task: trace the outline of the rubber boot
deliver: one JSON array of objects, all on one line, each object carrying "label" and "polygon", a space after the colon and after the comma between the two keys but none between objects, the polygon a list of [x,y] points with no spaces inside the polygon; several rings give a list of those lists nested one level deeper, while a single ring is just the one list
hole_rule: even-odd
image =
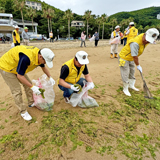
[{"label": "rubber boot", "polygon": [[129,85],[128,83],[123,83],[123,91],[125,95],[130,96],[131,96],[131,95],[128,89]]},{"label": "rubber boot", "polygon": [[136,91],[139,91],[139,89],[135,88],[134,84],[135,86],[135,81],[137,80],[134,79],[129,79],[129,88],[130,88]]},{"label": "rubber boot", "polygon": [[116,52],[114,58],[118,58],[118,56]]},{"label": "rubber boot", "polygon": [[110,57],[112,60],[113,58],[113,54],[111,52]]}]

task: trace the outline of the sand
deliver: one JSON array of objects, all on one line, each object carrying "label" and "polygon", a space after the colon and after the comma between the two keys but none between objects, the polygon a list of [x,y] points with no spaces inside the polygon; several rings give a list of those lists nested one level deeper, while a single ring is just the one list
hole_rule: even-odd
[{"label": "sand", "polygon": [[[62,42],[48,43],[50,42],[33,43],[34,46],[41,48],[47,47],[53,50],[55,57],[53,61],[53,68],[49,70],[54,80],[57,81],[59,77],[62,64],[75,56],[76,52],[82,50],[88,53],[90,62],[88,66],[89,72],[95,84],[105,85],[105,89],[106,93],[102,96],[98,91],[93,97],[99,102],[108,102],[113,99],[110,95],[115,95],[118,93],[116,91],[122,84],[118,62],[116,58],[110,60],[110,47],[108,39],[103,41],[99,41],[98,47],[94,47],[94,42],[86,42],[87,47],[80,48],[80,41],[74,42]],[[0,75],[0,90],[1,88],[0,97],[0,108],[6,108],[6,111],[0,111],[0,126],[3,124],[6,128],[0,130],[0,137],[7,134],[11,134],[14,130],[18,130],[22,134],[28,138],[31,134],[40,127],[41,121],[44,115],[48,114],[47,112],[43,112],[35,108],[29,108],[28,111],[31,115],[31,116],[36,117],[36,123],[29,125],[22,119],[17,108],[16,107],[9,88],[8,87]],[[160,70],[159,65],[159,52],[160,44],[158,41],[156,45],[148,45],[144,52],[140,57],[139,61],[141,66],[142,66],[144,77],[147,77],[148,86],[152,91],[157,89],[153,83],[155,79],[149,76],[151,72],[153,76],[154,75],[158,74]],[[72,153],[72,160],[93,160],[114,159],[111,155],[102,156],[95,153],[89,154],[84,151],[83,147],[79,148]],[[68,104],[64,102],[62,94],[56,83],[54,87],[55,95],[55,102],[53,112],[61,111],[59,110],[63,109],[67,109],[79,112],[82,110],[78,107],[74,108]],[[27,74],[31,80],[39,78],[43,73],[40,67]],[[135,74],[136,78],[136,86],[142,91],[142,81],[139,73],[137,69]],[[10,49],[10,44],[0,44],[0,56],[2,56],[6,51]],[[5,155],[4,159],[8,159],[14,156],[18,158],[20,154],[18,151],[15,155],[14,151],[14,155]],[[26,98],[23,90],[23,95],[24,101],[26,104]],[[119,44],[118,51],[120,51],[123,46]],[[51,159],[57,160],[62,158],[51,157]],[[125,159],[122,154],[118,159]],[[6,124],[6,119],[9,120]],[[23,130],[18,128],[23,127]]]}]

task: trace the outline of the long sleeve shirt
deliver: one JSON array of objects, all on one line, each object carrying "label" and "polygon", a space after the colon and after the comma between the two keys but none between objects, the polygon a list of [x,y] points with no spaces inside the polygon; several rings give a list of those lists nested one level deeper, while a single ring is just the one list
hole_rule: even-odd
[{"label": "long sleeve shirt", "polygon": [[29,40],[29,34],[28,36],[27,32],[23,31],[22,34],[22,39]]}]

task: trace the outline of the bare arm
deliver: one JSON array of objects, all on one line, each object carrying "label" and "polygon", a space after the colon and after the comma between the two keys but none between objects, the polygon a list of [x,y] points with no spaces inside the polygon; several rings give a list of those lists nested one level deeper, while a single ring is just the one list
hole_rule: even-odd
[{"label": "bare arm", "polygon": [[134,56],[133,58],[136,65],[139,65],[139,61],[138,56]]},{"label": "bare arm", "polygon": [[23,75],[17,74],[17,77],[20,81],[21,82],[26,85],[30,88],[33,86]]},{"label": "bare arm", "polygon": [[86,82],[93,82],[91,77],[88,73],[87,75],[84,75],[86,80],[88,81]]},{"label": "bare arm", "polygon": [[66,82],[62,79],[60,77],[59,81],[59,85],[60,85],[66,88],[71,88],[71,85]]},{"label": "bare arm", "polygon": [[51,77],[51,76],[48,69],[45,67],[41,67],[44,73],[49,77]]}]

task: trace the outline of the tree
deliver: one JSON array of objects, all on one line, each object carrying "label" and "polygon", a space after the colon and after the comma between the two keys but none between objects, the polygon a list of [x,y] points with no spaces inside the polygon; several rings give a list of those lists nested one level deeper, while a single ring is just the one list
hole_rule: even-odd
[{"label": "tree", "polygon": [[13,8],[14,8],[19,11],[21,12],[21,15],[23,26],[24,29],[24,22],[23,15],[23,11],[26,7],[25,6],[25,1],[23,0],[22,1],[14,0],[14,4]]},{"label": "tree", "polygon": [[70,41],[70,21],[73,17],[73,14],[71,9],[69,9],[65,11],[65,15],[63,17],[64,19],[68,19],[68,35]]},{"label": "tree", "polygon": [[86,11],[85,12],[83,18],[86,19],[87,23],[87,40],[88,38],[88,23],[89,19],[91,19],[92,18],[91,13],[93,11],[88,10]]},{"label": "tree", "polygon": [[144,29],[144,32],[146,32],[150,27],[148,24]]},{"label": "tree", "polygon": [[113,26],[114,28],[117,23],[118,23],[116,18],[114,18],[114,20],[113,18],[111,22],[112,26],[112,32],[113,30]]},{"label": "tree", "polygon": [[0,13],[5,13],[5,8],[1,7],[0,8]]},{"label": "tree", "polygon": [[100,33],[100,26],[102,22],[102,20],[99,16],[96,18],[96,22],[98,25],[98,33]]},{"label": "tree", "polygon": [[106,14],[102,14],[101,17],[101,18],[103,25],[102,35],[102,39],[103,39],[104,33],[104,23],[105,23],[107,19],[107,15]]},{"label": "tree", "polygon": [[126,26],[128,26],[128,21],[125,19],[123,19],[120,23],[120,25],[123,31],[125,30]]},{"label": "tree", "polygon": [[42,17],[47,18],[48,22],[48,33],[50,33],[50,22],[49,24],[50,20],[52,9],[47,7],[45,8],[44,6]]},{"label": "tree", "polygon": [[50,29],[52,32],[52,18],[56,17],[55,16],[55,13],[53,9],[50,11]]},{"label": "tree", "polygon": [[30,17],[32,21],[32,25],[33,33],[34,33],[33,20],[36,16],[37,18],[36,10],[30,7],[29,6],[28,11],[25,16]]},{"label": "tree", "polygon": [[143,26],[141,24],[138,28],[138,29],[140,32],[141,34],[143,30]]}]

